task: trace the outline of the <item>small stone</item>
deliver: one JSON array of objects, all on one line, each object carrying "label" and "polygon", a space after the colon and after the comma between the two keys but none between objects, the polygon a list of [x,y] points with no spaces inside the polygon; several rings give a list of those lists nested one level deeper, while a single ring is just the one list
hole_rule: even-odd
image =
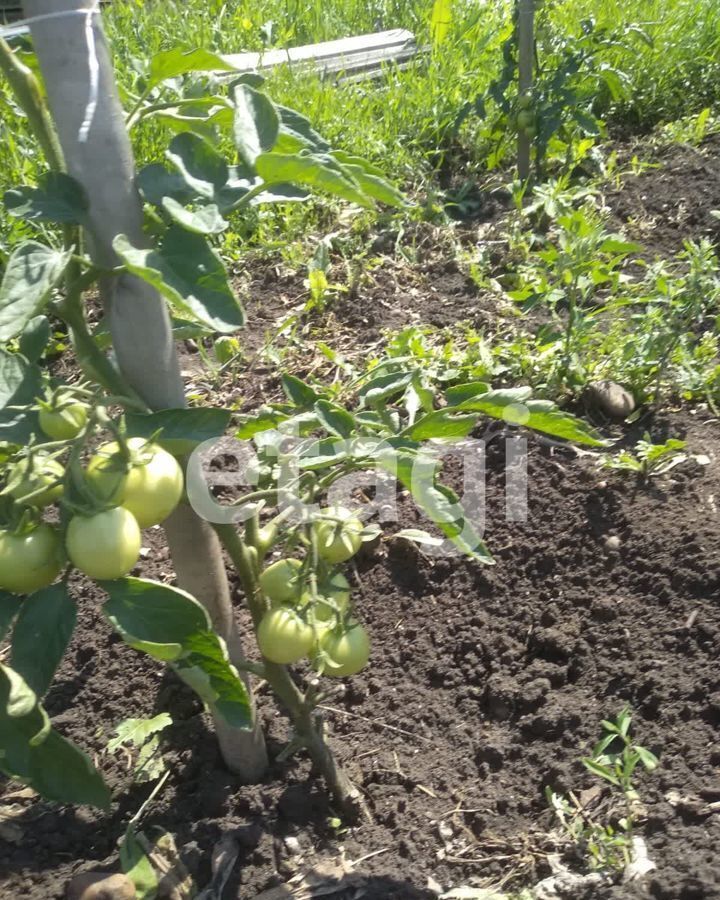
[{"label": "small stone", "polygon": [[636,405],[633,395],[623,387],[615,382],[606,380],[589,384],[587,388],[587,395],[590,401],[611,418],[624,419],[634,411]]},{"label": "small stone", "polygon": [[299,840],[293,836],[288,836],[283,839],[283,843],[286,851],[291,855],[298,856],[302,854],[302,849]]},{"label": "small stone", "polygon": [[137,896],[133,882],[126,876],[122,874],[111,874],[99,872],[87,872],[74,877],[66,886],[66,900],[134,900]]},{"label": "small stone", "polygon": [[612,535],[605,538],[605,546],[608,551],[612,552],[616,552],[620,549],[621,545],[621,540],[618,536]]}]

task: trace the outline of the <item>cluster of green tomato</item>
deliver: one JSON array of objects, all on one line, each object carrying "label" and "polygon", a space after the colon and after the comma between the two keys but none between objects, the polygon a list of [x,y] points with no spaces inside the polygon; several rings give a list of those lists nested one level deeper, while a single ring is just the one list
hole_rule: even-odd
[{"label": "cluster of green tomato", "polygon": [[537,116],[533,104],[533,97],[529,94],[523,94],[518,99],[518,110],[516,120],[518,131],[531,139],[535,138],[537,134]]},{"label": "cluster of green tomato", "polygon": [[[36,511],[34,515],[21,516],[19,528],[0,530],[0,589],[18,594],[32,593],[54,582],[69,560],[78,569],[93,579],[115,579],[126,575],[138,562],[141,546],[141,529],[160,523],[174,510],[181,498],[184,484],[182,469],[173,456],[157,445],[140,438],[129,438],[124,449],[116,442],[104,444],[93,455],[83,473],[91,493],[97,500],[97,509],[72,514],[63,535],[60,528],[40,519],[40,511],[61,499],[65,489],[65,467],[57,459],[39,452],[21,459],[14,467],[6,492],[19,504]],[[42,430],[52,441],[72,441],[85,428],[88,406],[77,402],[56,411],[41,410],[39,419]]]},{"label": "cluster of green tomato", "polygon": [[369,638],[365,628],[350,614],[350,584],[336,567],[356,554],[362,542],[363,524],[342,507],[331,507],[321,512],[321,517],[312,525],[318,558],[317,567],[311,567],[306,560],[283,558],[266,567],[259,576],[259,585],[270,606],[260,622],[257,633],[258,645],[264,657],[274,663],[291,664],[306,656],[326,675],[341,677],[355,674],[367,665],[370,652]]}]

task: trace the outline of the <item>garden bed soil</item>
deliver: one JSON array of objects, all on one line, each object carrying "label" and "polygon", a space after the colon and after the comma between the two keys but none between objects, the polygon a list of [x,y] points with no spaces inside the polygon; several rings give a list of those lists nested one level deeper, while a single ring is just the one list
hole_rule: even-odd
[{"label": "garden bed soil", "polygon": [[[503,883],[509,888],[532,884],[550,872],[548,857],[559,846],[543,789],[577,793],[599,818],[612,816],[610,791],[591,792],[596,782],[579,761],[600,734],[600,721],[631,705],[636,739],[661,757],[658,771],[638,779],[645,814],[641,829],[656,868],[639,883],[594,887],[585,896],[603,900],[720,898],[720,743],[720,532],[718,528],[720,425],[702,406],[647,416],[626,436],[632,442],[647,428],[654,439],[687,438],[689,453],[708,456],[709,466],[692,460],[642,485],[630,474],[598,470],[597,459],[529,437],[529,515],[526,523],[505,521],[505,438],[496,435],[487,451],[487,540],[498,564],[489,568],[462,558],[430,559],[403,541],[387,539],[363,551],[353,572],[356,610],[372,636],[372,664],[326,704],[329,739],[365,798],[373,820],[339,824],[322,784],[303,755],[273,765],[262,785],[244,787],[224,769],[209,725],[195,697],[165,669],[130,649],[111,633],[98,612],[103,592],[80,578],[72,584],[79,608],[78,630],[45,704],[61,732],[91,752],[117,798],[109,815],[47,804],[7,783],[0,787],[0,810],[13,814],[9,825],[0,821],[0,897],[37,899],[60,898],[71,875],[90,869],[117,869],[118,839],[151,790],[134,784],[125,757],[106,753],[107,741],[120,721],[168,710],[174,719],[164,743],[170,777],[144,813],[143,828],[169,831],[199,885],[208,883],[212,848],[228,833],[237,838],[241,854],[223,898],[249,900],[299,874],[354,862],[355,879],[339,898],[432,900],[438,887]],[[491,315],[452,263],[446,272],[431,271],[422,283],[435,282],[435,293],[396,291],[384,306],[376,293],[337,309],[357,347],[371,347],[385,327],[428,321],[447,305],[448,319]],[[170,582],[174,576],[159,531],[149,531],[147,553],[136,573]],[[289,736],[285,720],[261,686],[258,703],[275,757]],[[276,388],[271,372],[256,372],[235,388],[256,404]],[[261,308],[269,323],[299,298],[268,284],[277,306]],[[422,524],[408,498],[399,497],[399,527]],[[247,620],[238,594],[238,617]],[[257,292],[250,313],[264,299]]]}]

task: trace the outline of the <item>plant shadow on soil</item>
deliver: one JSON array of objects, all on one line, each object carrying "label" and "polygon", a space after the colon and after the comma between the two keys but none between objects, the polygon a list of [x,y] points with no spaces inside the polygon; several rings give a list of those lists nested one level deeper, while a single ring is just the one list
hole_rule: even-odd
[{"label": "plant shadow on soil", "polygon": [[[124,719],[169,710],[175,720],[167,735],[168,782],[148,809],[142,827],[168,830],[200,886],[208,881],[211,849],[227,832],[236,836],[242,851],[225,898],[249,899],[327,861],[357,860],[365,899],[429,900],[428,878],[448,887],[510,878],[510,885],[531,884],[548,873],[550,817],[542,790],[578,791],[594,783],[579,761],[599,736],[599,723],[630,704],[637,740],[660,756],[660,769],[639,783],[647,814],[641,829],[657,868],[639,884],[593,888],[587,900],[717,900],[720,896],[720,819],[713,806],[720,798],[720,530],[718,524],[720,425],[701,407],[664,410],[642,423],[653,435],[686,438],[690,453],[708,455],[708,467],[690,461],[646,486],[629,474],[599,470],[595,461],[528,436],[529,514],[526,522],[507,522],[505,515],[505,440],[492,441],[486,453],[487,540],[498,564],[489,569],[460,557],[433,559],[392,538],[366,548],[348,573],[355,586],[355,605],[373,640],[371,666],[342,687],[325,710],[330,739],[372,812],[373,822],[332,827],[333,808],[304,755],[273,765],[262,785],[243,786],[224,769],[196,698],[158,664],[132,651],[111,633],[99,612],[102,592],[81,578],[73,581],[79,624],[46,705],[58,729],[93,755],[116,796],[111,814],[65,809],[35,799],[13,798],[14,784],[0,787],[0,803],[18,808],[19,843],[0,838],[0,895],[31,900],[61,897],[71,875],[88,869],[117,868],[117,845],[127,822],[149,794],[149,786],[135,786],[123,756],[104,753],[111,731]],[[337,314],[359,345],[372,346],[384,328],[401,326],[433,309],[438,316],[491,318],[492,310],[450,263],[444,279],[440,262],[411,286],[377,287]],[[146,532],[149,552],[135,573],[172,582],[172,572],[159,531]],[[288,738],[287,724],[262,686],[258,700],[273,756]],[[276,388],[276,379],[254,376],[240,386],[252,403]],[[410,500],[399,494],[397,527],[425,526]],[[636,198],[650,197],[653,172],[647,172]],[[637,440],[636,431],[613,427],[612,437]],[[276,278],[265,289],[279,311]],[[462,471],[448,464],[448,478],[459,483]],[[301,856],[288,855],[288,837],[294,838]],[[238,595],[237,616],[244,626],[248,620]]]}]

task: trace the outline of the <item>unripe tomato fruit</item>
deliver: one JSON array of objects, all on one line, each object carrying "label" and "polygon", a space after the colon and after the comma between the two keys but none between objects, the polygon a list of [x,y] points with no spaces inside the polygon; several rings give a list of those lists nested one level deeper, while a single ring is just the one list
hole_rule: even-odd
[{"label": "unripe tomato fruit", "polygon": [[62,481],[65,473],[63,466],[55,460],[47,457],[35,456],[31,464],[28,458],[18,464],[18,468],[22,475],[22,480],[11,489],[10,494],[16,501],[24,501],[24,498],[44,488],[41,492],[27,500],[27,504],[39,508],[44,508],[57,500],[63,493]]},{"label": "unripe tomato fruit", "polygon": [[353,675],[363,669],[368,663],[370,652],[370,646],[368,634],[363,626],[355,620],[350,620],[341,632],[335,629],[329,630],[321,634],[319,641],[320,648],[328,655],[329,661],[324,670],[324,674],[335,677],[341,677]]},{"label": "unripe tomato fruit", "polygon": [[66,536],[66,546],[70,559],[77,568],[91,578],[101,580],[114,580],[127,574],[138,561],[141,545],[141,532],[135,517],[126,509],[121,506],[90,516],[75,515],[69,524]]},{"label": "unripe tomato fruit", "polygon": [[317,521],[314,526],[317,539],[317,546],[320,557],[332,564],[341,563],[349,559],[357,553],[362,543],[361,534],[363,530],[362,522],[343,507],[330,507],[322,512],[340,520],[340,522],[328,521]]},{"label": "unripe tomato fruit", "polygon": [[[341,572],[336,572],[329,578],[318,584],[318,595],[332,600],[337,606],[341,616],[346,612],[350,598],[350,584]],[[328,604],[318,602],[315,607],[315,616],[318,622],[326,622],[332,619],[336,614],[335,610]]]},{"label": "unripe tomato fruit", "polygon": [[41,410],[39,414],[39,423],[41,428],[46,435],[54,440],[61,441],[74,439],[84,427],[87,421],[87,405],[80,403],[65,406],[59,409]]},{"label": "unripe tomato fruit", "polygon": [[521,110],[527,110],[531,108],[533,104],[533,99],[531,94],[526,93],[519,96],[518,101],[518,108]]},{"label": "unripe tomato fruit", "polygon": [[7,531],[0,532],[0,588],[15,594],[28,594],[47,586],[56,579],[64,565],[61,540],[57,531],[48,524],[42,523],[30,532],[17,535]]},{"label": "unripe tomato fruit", "polygon": [[298,576],[303,563],[297,559],[280,559],[264,569],[259,577],[259,583],[262,590],[271,601],[273,605],[279,605],[291,602],[300,595],[300,585]]},{"label": "unripe tomato fruit", "polygon": [[181,467],[172,455],[157,445],[148,443],[142,438],[130,438],[127,443],[130,449],[139,453],[139,461],[127,470],[117,442],[103,445],[91,459],[87,468],[87,477],[99,497],[105,502],[121,504],[133,514],[142,529],[159,523],[166,519],[179,503],[183,489],[183,475]]},{"label": "unripe tomato fruit", "polygon": [[286,607],[281,607],[268,611],[260,622],[257,634],[258,645],[264,657],[273,662],[281,664],[287,664],[294,663],[310,652],[314,642],[314,633],[312,628],[300,618],[296,612]]},{"label": "unripe tomato fruit", "polygon": [[517,120],[518,128],[523,131],[535,127],[535,115],[533,111],[529,109],[523,109],[518,113]]}]

